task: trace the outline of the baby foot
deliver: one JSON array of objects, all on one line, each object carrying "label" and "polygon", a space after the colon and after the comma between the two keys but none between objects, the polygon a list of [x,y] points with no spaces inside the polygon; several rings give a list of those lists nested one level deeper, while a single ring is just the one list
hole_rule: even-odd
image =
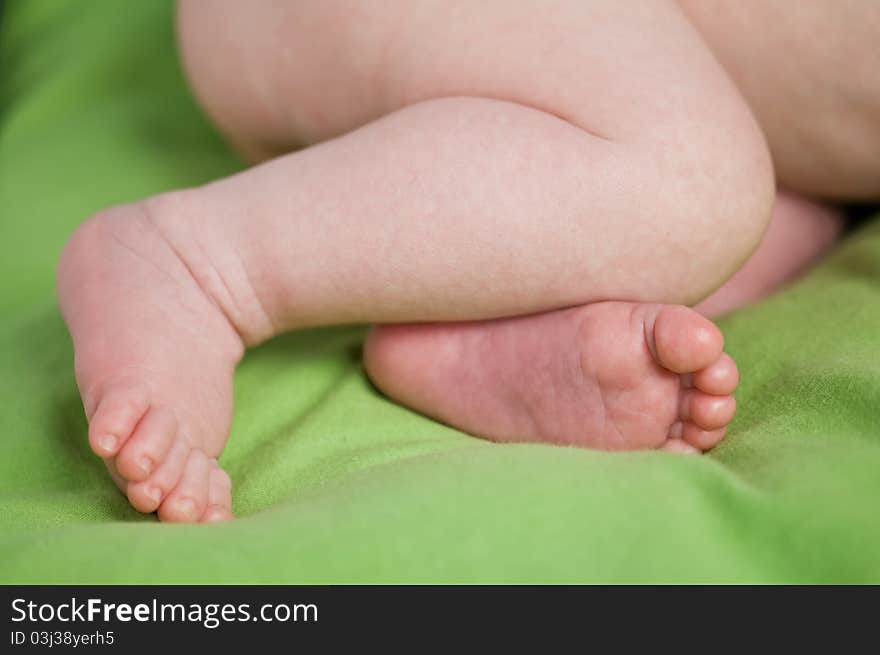
[{"label": "baby foot", "polygon": [[147,215],[137,205],[114,209],[90,220],[74,234],[64,251],[58,269],[58,295],[63,314],[73,337],[77,379],[89,423],[89,439],[92,450],[106,461],[110,474],[135,508],[143,512],[157,511],[161,520],[175,522],[218,521],[232,518],[229,476],[215,462],[227,440],[231,417],[233,368],[243,352],[242,341],[216,304],[212,303]]},{"label": "baby foot", "polygon": [[720,442],[736,409],[732,394],[739,380],[735,362],[722,351],[723,337],[715,325],[686,306],[603,301],[581,307],[520,318],[472,323],[387,326],[376,328],[367,339],[364,362],[371,379],[387,395],[405,405],[472,434],[498,441],[537,441],[613,450],[660,448],[680,452],[706,451]]}]

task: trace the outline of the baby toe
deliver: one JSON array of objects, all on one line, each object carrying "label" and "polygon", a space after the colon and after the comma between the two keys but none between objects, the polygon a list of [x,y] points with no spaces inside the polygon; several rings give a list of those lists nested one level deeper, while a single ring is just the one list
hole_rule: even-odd
[{"label": "baby toe", "polygon": [[726,428],[722,428],[714,430],[705,430],[690,422],[685,422],[683,426],[681,440],[700,451],[707,451],[714,447],[724,439]]},{"label": "baby toe", "polygon": [[163,490],[147,481],[136,483],[129,483],[127,488],[126,495],[131,505],[137,510],[144,513],[153,513],[159,506],[163,497]]},{"label": "baby toe", "polygon": [[207,507],[201,519],[202,522],[220,522],[234,519],[231,509],[231,480],[226,472],[214,463],[209,474],[208,487]]},{"label": "baby toe", "polygon": [[736,408],[736,400],[731,396],[719,396],[707,394],[697,389],[691,389],[683,392],[681,396],[680,413],[681,419],[692,423],[704,430],[715,430],[726,426],[733,418]]},{"label": "baby toe", "polygon": [[155,512],[162,502],[179,483],[191,448],[190,444],[182,438],[176,438],[171,446],[163,461],[156,470],[147,480],[127,484],[127,495],[131,504],[138,510],[146,513]]},{"label": "baby toe", "polygon": [[162,521],[173,522],[196,522],[201,518],[205,511],[207,503],[209,475],[211,468],[211,463],[205,454],[199,449],[195,448],[190,451],[185,464],[183,473],[177,485],[159,507],[158,512],[159,517]]},{"label": "baby toe", "polygon": [[695,373],[692,378],[693,386],[709,394],[718,395],[727,395],[732,393],[737,387],[739,380],[739,372],[733,359],[727,353],[722,353],[718,359],[707,367]]},{"label": "baby toe", "polygon": [[89,441],[92,449],[99,457],[106,458],[116,455],[129,438],[149,407],[149,398],[145,392],[136,388],[123,387],[110,390],[103,396],[89,422]]},{"label": "baby toe", "polygon": [[203,523],[217,523],[226,522],[234,519],[235,518],[230,509],[213,506],[208,508],[203,516],[199,521]]},{"label": "baby toe", "polygon": [[665,451],[680,454],[699,454],[701,451],[680,439],[675,438],[670,438],[658,449]]},{"label": "baby toe", "polygon": [[129,439],[116,457],[116,468],[121,475],[132,482],[139,482],[147,479],[164,460],[177,434],[177,422],[172,411],[165,408],[151,408],[144,416],[138,424],[133,435]]},{"label": "baby toe", "polygon": [[103,460],[111,478],[118,488],[125,493],[130,483],[120,475],[116,470],[114,460],[112,458]]},{"label": "baby toe", "polygon": [[665,306],[657,314],[652,327],[652,334],[648,335],[649,345],[654,345],[651,349],[657,360],[664,368],[679,374],[694,372],[704,368],[717,360],[721,354],[723,346],[723,337],[719,329],[713,323],[696,312],[684,306]]}]

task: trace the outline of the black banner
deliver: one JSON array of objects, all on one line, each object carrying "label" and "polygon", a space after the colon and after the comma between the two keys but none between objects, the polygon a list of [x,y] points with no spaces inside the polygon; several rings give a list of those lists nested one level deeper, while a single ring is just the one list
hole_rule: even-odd
[{"label": "black banner", "polygon": [[[872,627],[878,594],[876,589],[824,589],[820,595],[806,588],[548,587],[458,587],[448,586],[304,587],[282,586],[244,587],[176,587],[0,586],[7,629],[0,652],[22,652],[36,648],[63,649],[122,649],[126,651],[187,646],[233,648],[314,647],[397,644],[413,646],[466,646],[472,638],[545,650],[550,644],[582,640],[587,651],[598,641],[618,647],[662,643],[663,647],[688,641],[690,634],[711,632],[728,646],[737,635],[764,635],[790,629],[790,639],[816,634],[827,627],[828,644],[842,645],[854,637],[853,627]],[[847,631],[830,633],[835,612],[847,616]],[[822,643],[811,637],[812,646]]]}]

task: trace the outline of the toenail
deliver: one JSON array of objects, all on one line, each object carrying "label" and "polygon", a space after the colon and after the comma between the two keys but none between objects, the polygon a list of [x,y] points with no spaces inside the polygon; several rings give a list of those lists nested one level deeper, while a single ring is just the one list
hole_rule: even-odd
[{"label": "toenail", "polygon": [[162,499],[162,492],[160,488],[153,486],[149,486],[146,491],[146,496],[156,504],[160,503]]},{"label": "toenail", "polygon": [[176,504],[177,508],[181,515],[193,521],[197,519],[195,502],[189,499],[185,499],[180,501]]},{"label": "toenail", "polygon": [[99,446],[103,451],[108,452],[114,452],[117,446],[118,440],[114,435],[107,434],[99,439]]},{"label": "toenail", "polygon": [[205,514],[205,521],[211,523],[228,521],[230,517],[228,510],[222,506],[213,504]]},{"label": "toenail", "polygon": [[138,465],[141,471],[148,475],[152,471],[153,465],[152,461],[149,457],[143,456],[138,461]]}]

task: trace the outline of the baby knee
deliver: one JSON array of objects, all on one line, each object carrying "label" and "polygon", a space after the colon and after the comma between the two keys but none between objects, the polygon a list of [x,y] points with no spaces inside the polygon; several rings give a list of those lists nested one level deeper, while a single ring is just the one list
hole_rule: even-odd
[{"label": "baby knee", "polygon": [[766,141],[756,126],[752,134],[743,130],[739,142],[715,154],[725,172],[708,190],[710,203],[717,207],[718,232],[711,235],[717,244],[726,244],[726,252],[718,255],[725,258],[731,275],[741,268],[757,248],[762,240],[771,219],[776,196],[774,168]]},{"label": "baby knee", "polygon": [[[693,304],[715,290],[744,265],[761,241],[771,218],[776,192],[773,166],[765,139],[754,120],[749,116],[726,125],[718,124],[696,131],[688,147],[677,147],[667,155],[675,158],[679,176],[666,176],[659,193],[672,203],[669,215],[680,230],[671,229],[673,246],[669,252],[686,253],[691,265],[689,279],[683,286],[685,294],[681,301],[686,304]],[[701,278],[692,271],[712,271],[711,275]],[[675,246],[675,241],[687,245],[686,250]]]}]

